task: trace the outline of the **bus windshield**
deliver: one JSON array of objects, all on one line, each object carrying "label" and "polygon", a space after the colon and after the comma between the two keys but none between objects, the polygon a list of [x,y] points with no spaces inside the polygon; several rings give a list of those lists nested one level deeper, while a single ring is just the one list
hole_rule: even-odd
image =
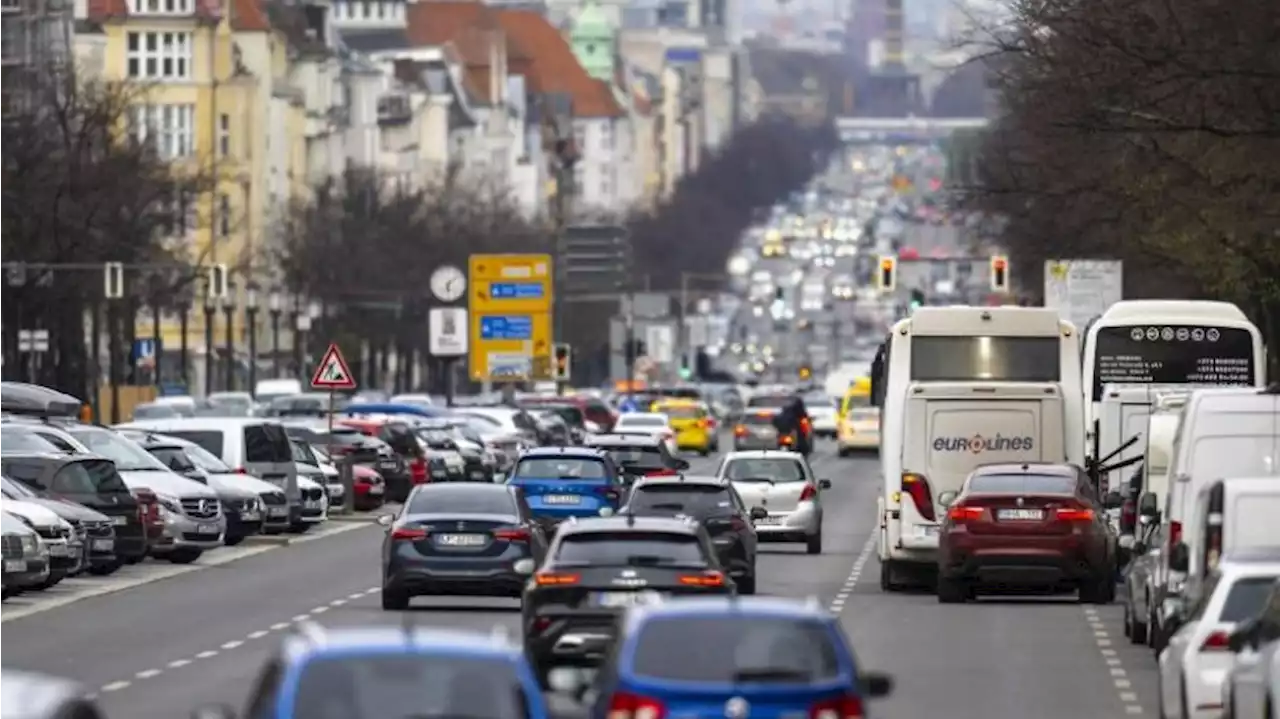
[{"label": "bus windshield", "polygon": [[1252,333],[1245,328],[1189,325],[1168,326],[1156,324],[1151,326],[1115,326],[1098,328],[1094,347],[1092,399],[1096,402],[1101,400],[1103,388],[1107,383],[1140,384],[1193,384],[1231,386],[1249,386],[1255,383],[1257,357]]},{"label": "bus windshield", "polygon": [[913,381],[963,381],[986,380],[1018,382],[1059,382],[1061,370],[1061,339],[1057,337],[1013,336],[918,336],[912,339],[910,376]]}]

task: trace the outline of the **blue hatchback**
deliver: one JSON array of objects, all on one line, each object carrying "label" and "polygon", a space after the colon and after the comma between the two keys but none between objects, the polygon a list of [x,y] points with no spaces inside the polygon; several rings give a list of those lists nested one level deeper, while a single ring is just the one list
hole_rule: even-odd
[{"label": "blue hatchback", "polygon": [[545,447],[531,450],[521,455],[513,469],[508,483],[521,487],[534,516],[555,523],[570,517],[599,517],[605,508],[615,513],[622,502],[625,492],[621,473],[609,454],[599,449],[578,447]]},{"label": "blue hatchback", "polygon": [[[437,717],[464,716],[476,719],[550,719],[545,697],[519,645],[502,636],[458,631],[389,626],[331,629],[308,625],[298,635],[289,637],[260,671],[245,705],[243,719],[315,719],[337,715],[346,719],[385,719],[389,717]],[[195,715],[204,718],[234,719],[236,712],[225,705],[199,709]]]},{"label": "blue hatchback", "polygon": [[860,719],[866,716],[865,700],[889,694],[893,684],[888,676],[861,672],[836,617],[818,607],[790,600],[761,597],[711,597],[683,599],[631,610],[623,622],[611,671],[597,678],[597,697],[589,715],[593,719],[641,719],[750,717],[754,719],[790,719],[798,716],[813,719]]}]

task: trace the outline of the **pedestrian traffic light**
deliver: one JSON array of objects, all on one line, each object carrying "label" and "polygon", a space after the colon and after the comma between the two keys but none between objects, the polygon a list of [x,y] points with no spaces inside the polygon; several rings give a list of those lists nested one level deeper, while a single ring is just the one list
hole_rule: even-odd
[{"label": "pedestrian traffic light", "polygon": [[880,256],[878,267],[877,285],[879,290],[883,292],[892,292],[896,290],[896,262],[897,258],[894,256]]},{"label": "pedestrian traffic light", "polygon": [[920,307],[926,305],[926,299],[923,291],[917,288],[912,290],[909,303],[909,309],[913,312]]},{"label": "pedestrian traffic light", "polygon": [[1007,257],[1000,255],[993,255],[990,260],[990,266],[991,288],[993,292],[1009,292],[1009,265]]},{"label": "pedestrian traffic light", "polygon": [[571,364],[572,356],[572,349],[570,345],[566,343],[556,343],[554,348],[553,379],[557,381],[566,381],[570,378],[572,368]]}]

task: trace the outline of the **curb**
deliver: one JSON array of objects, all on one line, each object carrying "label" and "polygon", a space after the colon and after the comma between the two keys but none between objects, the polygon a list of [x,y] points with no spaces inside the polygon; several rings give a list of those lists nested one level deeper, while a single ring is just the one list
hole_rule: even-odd
[{"label": "curb", "polygon": [[293,538],[285,535],[252,535],[244,539],[242,543],[246,545],[284,546],[292,543]]}]

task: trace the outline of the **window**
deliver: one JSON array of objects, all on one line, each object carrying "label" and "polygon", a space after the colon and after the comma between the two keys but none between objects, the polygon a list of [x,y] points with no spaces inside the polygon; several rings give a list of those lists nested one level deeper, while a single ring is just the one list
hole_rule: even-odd
[{"label": "window", "polygon": [[968,491],[975,493],[1051,494],[1075,494],[1077,479],[1073,476],[1024,474],[975,475],[969,482]]},{"label": "window", "polygon": [[161,80],[185,80],[191,78],[192,64],[192,34],[185,32],[130,32],[127,36],[127,73],[130,78]]},{"label": "window", "polygon": [[683,514],[700,517],[714,516],[731,514],[733,510],[733,500],[728,487],[704,484],[680,484],[663,482],[638,486],[627,505],[630,510],[640,514]]},{"label": "window", "polygon": [[611,179],[607,172],[601,175],[600,187],[600,191],[602,198],[608,198],[612,195],[613,189]]},{"label": "window", "polygon": [[219,232],[221,236],[226,237],[230,235],[230,226],[231,206],[229,194],[224,193],[220,193],[218,216]]},{"label": "window", "polygon": [[51,490],[58,493],[71,495],[76,494],[95,494],[101,492],[125,492],[127,488],[112,462],[100,460],[88,460],[69,464],[61,468],[54,476],[51,483]]},{"label": "window", "polygon": [[279,425],[248,425],[243,428],[245,462],[252,463],[293,463],[292,449],[286,434]]},{"label": "window", "polygon": [[452,486],[448,483],[426,485],[413,494],[405,514],[455,514],[516,515],[517,509],[511,494],[503,487],[458,483],[462,486]]},{"label": "window", "polygon": [[554,563],[563,566],[578,565],[625,566],[638,564],[699,568],[708,566],[709,562],[702,545],[694,534],[630,530],[626,531],[596,531],[567,534],[560,542]]},{"label": "window", "polygon": [[614,145],[614,127],[612,121],[607,121],[601,124],[601,146],[606,150],[612,150]]},{"label": "window", "polygon": [[152,144],[161,158],[165,160],[172,160],[191,156],[194,152],[195,108],[194,104],[168,104],[164,105],[137,105],[130,108],[130,121],[138,141]]},{"label": "window", "polygon": [[657,446],[610,446],[605,449],[618,465],[634,469],[649,470],[659,470],[666,467],[665,459]]},{"label": "window", "polygon": [[728,462],[725,476],[732,481],[739,482],[761,481],[778,483],[807,481],[807,477],[802,464],[794,459],[784,458],[739,458]]},{"label": "window", "polygon": [[574,167],[573,188],[573,194],[580,194],[585,185],[585,168],[580,160]]},{"label": "window", "polygon": [[[165,229],[170,237],[182,237],[195,228],[195,209],[196,205],[191,190],[185,186],[174,187],[168,223]],[[134,419],[144,419],[149,409],[156,412],[150,417],[161,418],[180,416],[176,411],[154,411],[160,406],[147,407],[139,406],[135,411]],[[137,414],[141,410],[143,414]]]},{"label": "window", "polygon": [[151,454],[165,463],[168,468],[180,474],[185,473],[192,472],[197,469],[195,465],[181,447],[156,447],[149,450]]},{"label": "window", "polygon": [[524,480],[546,479],[555,480],[606,480],[608,476],[605,464],[597,459],[582,459],[565,457],[563,458],[528,458],[521,460],[513,474],[514,477]]},{"label": "window", "polygon": [[218,139],[219,154],[224,157],[230,155],[230,145],[231,141],[230,124],[230,114],[223,113],[219,116]]},{"label": "window", "polygon": [[1231,587],[1223,606],[1218,621],[1237,623],[1248,620],[1260,614],[1266,604],[1276,578],[1271,576],[1257,576],[1238,579]]},{"label": "window", "polygon": [[174,431],[166,430],[164,434],[184,439],[197,445],[216,456],[221,456],[223,451],[223,433],[215,430],[186,430]]},{"label": "window", "polygon": [[37,433],[20,431],[7,427],[4,432],[0,434],[0,451],[7,452],[57,452],[58,448],[40,437]]},{"label": "window", "polygon": [[194,0],[129,0],[129,15],[185,15],[194,13]]},{"label": "window", "polygon": [[529,715],[527,707],[521,705],[516,664],[504,658],[468,657],[451,653],[435,655],[424,652],[361,652],[356,651],[334,656],[313,658],[302,666],[297,684],[294,717],[451,717],[464,716],[474,719],[526,719]]},{"label": "window", "polygon": [[[697,616],[661,618],[646,623],[636,644],[633,665],[635,673],[640,676],[684,681],[711,682],[730,685],[748,681],[768,682],[770,686],[801,685],[836,678],[840,672],[839,654],[831,631],[819,621],[800,618],[753,616],[745,614],[741,616]],[[682,647],[678,653],[670,651],[673,646]]]}]

